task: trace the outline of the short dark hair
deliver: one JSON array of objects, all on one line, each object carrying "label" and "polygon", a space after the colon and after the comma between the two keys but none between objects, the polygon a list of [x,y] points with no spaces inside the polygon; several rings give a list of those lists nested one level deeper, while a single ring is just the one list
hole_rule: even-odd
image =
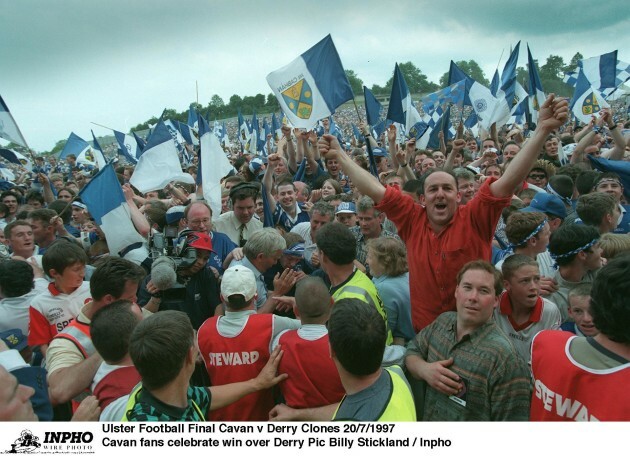
[{"label": "short dark hair", "polygon": [[420,195],[422,192],[422,183],[420,180],[416,179],[411,179],[404,183],[402,189],[403,191],[411,193],[415,193],[416,195]]},{"label": "short dark hair", "polygon": [[28,293],[34,288],[34,273],[32,267],[25,261],[7,259],[0,262],[0,289],[4,297],[9,298],[19,297]]},{"label": "short dark hair", "polygon": [[54,241],[48,248],[42,258],[42,264],[44,273],[50,277],[50,272],[53,268],[57,273],[62,274],[66,268],[78,262],[84,265],[88,264],[88,258],[86,252],[80,245],[63,238]]},{"label": "short dark hair", "polygon": [[28,204],[29,201],[34,200],[38,202],[42,205],[46,204],[45,203],[45,200],[42,194],[39,192],[35,190],[31,190],[26,194],[25,199],[25,200]]},{"label": "short dark hair", "polygon": [[316,240],[317,246],[334,265],[342,265],[351,264],[356,257],[356,239],[354,235],[347,226],[337,222],[332,222],[321,227],[316,234]]},{"label": "short dark hair", "polygon": [[63,200],[56,200],[49,204],[47,208],[56,212],[62,219],[65,224],[69,224],[71,217],[71,211],[64,211],[67,207],[71,205],[70,203]]},{"label": "short dark hair", "polygon": [[150,390],[157,389],[166,385],[177,377],[184,365],[188,352],[193,345],[194,339],[194,331],[191,323],[186,313],[173,310],[165,310],[157,313],[141,321],[132,332],[129,345],[129,352],[134,364],[142,378],[143,386]]},{"label": "short dark hair", "polygon": [[233,205],[237,201],[246,199],[251,198],[255,201],[257,197],[260,192],[260,185],[256,183],[243,182],[234,186],[230,191],[230,199]]},{"label": "short dark hair", "polygon": [[478,270],[486,272],[492,275],[494,279],[493,285],[495,292],[495,296],[499,296],[503,290],[503,278],[501,272],[488,262],[484,260],[475,260],[467,263],[461,268],[457,275],[456,279],[458,287],[465,273],[472,270]]},{"label": "short dark hair", "polygon": [[576,211],[578,215],[585,224],[597,227],[602,223],[603,218],[607,215],[613,215],[617,204],[615,198],[610,194],[599,192],[593,192],[579,197],[576,207]]},{"label": "short dark hair", "polygon": [[594,227],[586,225],[581,225],[571,224],[569,225],[562,225],[550,236],[550,242],[548,247],[549,251],[556,261],[559,266],[566,266],[572,263],[578,253],[571,253],[579,248],[589,244],[594,240],[599,240],[599,231]]},{"label": "short dark hair", "polygon": [[576,189],[579,195],[587,194],[591,192],[595,185],[595,181],[598,177],[600,173],[594,170],[588,170],[583,172],[576,177],[575,184]]},{"label": "short dark hair", "polygon": [[126,282],[130,281],[134,283],[139,283],[145,276],[145,270],[140,266],[132,262],[119,257],[107,257],[97,268],[92,275],[90,279],[90,289],[91,295],[94,300],[100,300],[107,295],[110,295],[116,299],[120,298],[125,289]]},{"label": "short dark hair", "polygon": [[38,221],[46,225],[51,226],[50,220],[58,215],[54,210],[46,208],[42,208],[40,209],[34,210],[29,213],[28,217],[33,220]]},{"label": "short dark hair", "polygon": [[94,346],[103,359],[108,363],[116,363],[122,360],[128,353],[131,334],[139,322],[132,310],[132,303],[127,300],[119,300],[102,307],[93,314],[90,325],[90,334]]},{"label": "short dark hair", "polygon": [[386,323],[374,307],[358,299],[349,299],[338,300],[333,306],[328,324],[329,340],[332,351],[343,368],[351,374],[358,376],[365,376],[375,373],[379,368],[382,362],[387,336],[387,330]]},{"label": "short dark hair", "polygon": [[630,279],[628,275],[630,271],[630,256],[620,256],[607,264],[599,271],[593,283],[591,294],[590,309],[596,328],[603,334],[611,340],[626,345],[630,345],[630,314],[627,309],[630,304]]},{"label": "short dark hair", "polygon": [[247,299],[241,294],[235,294],[231,295],[224,300],[228,308],[234,311],[238,311],[242,310],[250,304],[251,299]]},{"label": "short dark hair", "polygon": [[516,271],[525,266],[531,266],[539,268],[539,265],[537,261],[531,257],[527,256],[523,254],[512,254],[505,259],[501,267],[503,279],[510,279],[516,272]]}]

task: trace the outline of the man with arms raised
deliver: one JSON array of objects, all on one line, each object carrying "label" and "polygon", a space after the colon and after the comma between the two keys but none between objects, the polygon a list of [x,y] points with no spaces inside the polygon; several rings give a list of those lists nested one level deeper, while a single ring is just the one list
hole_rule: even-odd
[{"label": "man with arms raised", "polygon": [[360,192],[371,197],[377,204],[377,208],[385,213],[397,226],[399,235],[406,244],[408,249],[412,306],[412,319],[415,331],[419,331],[433,321],[439,314],[454,309],[455,275],[467,261],[478,259],[490,260],[492,238],[503,207],[509,204],[514,190],[527,175],[549,133],[558,128],[566,119],[568,112],[567,100],[557,99],[552,93],[541,108],[536,131],[500,179],[488,179],[466,206],[458,206],[461,196],[457,188],[457,181],[451,173],[443,171],[435,171],[426,177],[420,206],[416,205],[413,199],[392,187],[383,187],[376,179],[353,162],[343,151],[334,137],[326,135],[319,142],[320,151],[324,156],[335,155],[346,173]]}]

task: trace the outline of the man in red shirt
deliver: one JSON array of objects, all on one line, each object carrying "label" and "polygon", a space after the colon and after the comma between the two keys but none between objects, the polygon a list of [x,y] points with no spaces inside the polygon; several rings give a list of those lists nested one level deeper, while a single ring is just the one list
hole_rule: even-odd
[{"label": "man in red shirt", "polygon": [[458,190],[456,178],[450,172],[438,170],[431,173],[424,179],[423,194],[420,198],[420,206],[410,197],[391,187],[385,188],[370,174],[362,169],[345,154],[334,137],[325,134],[319,142],[319,151],[324,156],[334,156],[342,165],[344,172],[363,195],[368,195],[378,204],[377,208],[385,213],[397,226],[399,235],[406,244],[409,258],[410,286],[413,325],[416,332],[428,325],[442,313],[455,310],[455,299],[456,275],[466,262],[477,259],[490,260],[492,238],[503,207],[509,204],[515,188],[524,180],[535,161],[548,135],[564,123],[568,115],[567,101],[550,94],[540,110],[539,121],[535,132],[499,179],[489,179],[467,205],[458,206],[461,196]]}]

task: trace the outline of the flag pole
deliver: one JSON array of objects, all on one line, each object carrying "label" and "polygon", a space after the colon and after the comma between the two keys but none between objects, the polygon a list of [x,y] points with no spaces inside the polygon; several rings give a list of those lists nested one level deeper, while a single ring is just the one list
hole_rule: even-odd
[{"label": "flag pole", "polygon": [[197,109],[199,105],[198,90],[198,82],[197,80],[195,81],[196,85],[196,99]]},{"label": "flag pole", "polygon": [[100,124],[94,122],[90,122],[90,123],[103,128],[107,129],[111,131],[115,131],[114,129]]},{"label": "flag pole", "polygon": [[360,115],[357,104],[356,103],[354,96],[352,100],[354,105],[360,124],[363,121]]}]

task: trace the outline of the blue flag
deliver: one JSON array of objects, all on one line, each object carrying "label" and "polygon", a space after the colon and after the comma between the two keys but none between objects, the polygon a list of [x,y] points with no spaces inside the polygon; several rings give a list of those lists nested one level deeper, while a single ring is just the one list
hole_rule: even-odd
[{"label": "blue flag", "polygon": [[338,106],[354,98],[351,87],[330,34],[318,43],[286,66],[271,73],[267,77],[267,81],[289,121],[295,126],[301,128],[312,129],[320,119],[332,115]]},{"label": "blue flag", "polygon": [[437,106],[443,108],[446,104],[451,103],[455,104],[460,107],[463,105],[466,89],[466,81],[464,79],[436,92],[432,93],[421,99],[423,106],[424,113],[431,114]]},{"label": "blue flag", "polygon": [[136,141],[137,147],[138,149],[141,154],[146,146],[146,141],[139,136],[136,132],[132,132],[133,136],[134,137]]},{"label": "blue flag", "polygon": [[378,137],[385,131],[386,121],[383,111],[383,106],[376,98],[371,91],[371,90],[364,86],[363,88],[364,94],[367,123],[371,126],[373,131],[376,135]]},{"label": "blue flag", "polygon": [[498,69],[495,69],[495,72],[492,79],[490,86],[490,90],[492,94],[492,95],[496,97],[498,91],[499,85],[499,76]]},{"label": "blue flag", "polygon": [[64,147],[59,156],[59,159],[65,159],[67,155],[72,154],[78,157],[80,155],[88,148],[89,144],[84,140],[75,134],[72,131]]}]

